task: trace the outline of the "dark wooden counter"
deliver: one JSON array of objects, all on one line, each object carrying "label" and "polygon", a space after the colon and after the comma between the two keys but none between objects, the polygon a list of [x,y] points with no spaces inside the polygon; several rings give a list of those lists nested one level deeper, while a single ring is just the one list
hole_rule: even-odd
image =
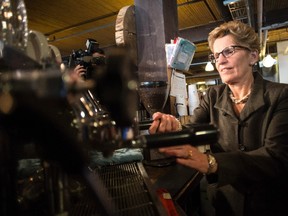
[{"label": "dark wooden counter", "polygon": [[163,188],[167,190],[171,195],[174,201],[178,202],[177,203],[187,215],[195,215],[192,213],[199,209],[200,203],[200,189],[199,185],[201,178],[202,180],[203,175],[197,171],[183,166],[178,164],[175,164],[163,167],[148,166],[144,164],[144,167],[152,183],[156,189]]}]

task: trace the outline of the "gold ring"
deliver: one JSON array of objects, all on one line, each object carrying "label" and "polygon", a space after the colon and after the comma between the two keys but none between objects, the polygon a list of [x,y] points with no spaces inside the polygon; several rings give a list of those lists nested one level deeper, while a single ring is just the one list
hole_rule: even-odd
[{"label": "gold ring", "polygon": [[190,159],[191,159],[193,155],[193,151],[191,150],[189,150],[188,153],[187,157],[185,158]]}]

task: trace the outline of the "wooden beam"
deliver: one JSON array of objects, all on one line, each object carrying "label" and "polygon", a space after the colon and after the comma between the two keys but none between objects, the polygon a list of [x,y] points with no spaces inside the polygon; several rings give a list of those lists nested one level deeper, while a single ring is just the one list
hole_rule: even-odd
[{"label": "wooden beam", "polygon": [[182,29],[179,32],[179,36],[186,39],[192,41],[190,42],[197,43],[207,41],[208,35],[213,29],[223,23],[225,21],[220,21],[216,22],[210,23],[206,25]]}]

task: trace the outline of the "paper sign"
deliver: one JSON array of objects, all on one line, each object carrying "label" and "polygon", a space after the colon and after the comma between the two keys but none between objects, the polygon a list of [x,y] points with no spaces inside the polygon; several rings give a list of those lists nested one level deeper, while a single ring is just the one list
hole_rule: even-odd
[{"label": "paper sign", "polygon": [[185,99],[186,98],[187,98],[186,82],[186,78],[184,74],[180,73],[177,72],[173,70],[171,78],[171,88],[170,95],[172,96],[183,95]]}]

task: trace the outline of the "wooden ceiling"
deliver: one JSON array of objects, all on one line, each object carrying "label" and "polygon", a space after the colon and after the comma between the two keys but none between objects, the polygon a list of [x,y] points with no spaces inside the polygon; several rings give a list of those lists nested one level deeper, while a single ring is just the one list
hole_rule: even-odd
[{"label": "wooden ceiling", "polygon": [[[134,4],[134,0],[83,0],[79,1],[71,0],[25,0],[28,18],[28,28],[32,30],[36,30],[45,34],[50,44],[57,46],[63,56],[70,55],[73,50],[84,49],[87,38],[92,38],[97,40],[102,48],[110,47],[115,45],[115,20],[120,9],[125,6]],[[223,4],[221,0],[177,0],[178,10],[178,23],[180,35],[182,31],[189,29],[197,28],[195,34],[203,34],[200,38],[193,38],[192,32],[192,42],[196,43],[197,49],[193,61],[195,62],[203,61],[203,57],[206,58],[209,52],[206,39],[207,35],[207,26],[219,22],[227,21],[233,19],[233,14],[228,6]],[[268,29],[268,38],[269,43],[273,43],[284,40],[288,40],[288,32],[286,22],[288,22],[288,1],[278,0],[253,0],[241,0],[246,3],[247,16],[250,17],[251,25],[255,27],[256,31],[259,31],[259,25]],[[257,21],[262,17],[262,23]]]}]

